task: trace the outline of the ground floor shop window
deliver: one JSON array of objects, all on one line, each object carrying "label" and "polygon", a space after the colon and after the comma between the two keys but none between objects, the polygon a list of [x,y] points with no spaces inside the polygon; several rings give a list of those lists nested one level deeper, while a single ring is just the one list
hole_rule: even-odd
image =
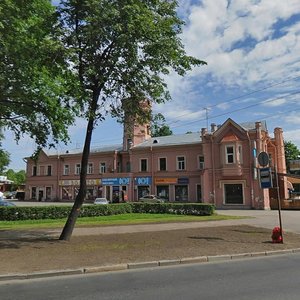
[{"label": "ground floor shop window", "polygon": [[145,196],[145,195],[149,195],[150,193],[150,188],[147,184],[146,186],[138,186],[138,199]]},{"label": "ground floor shop window", "polygon": [[38,201],[41,201],[45,199],[43,199],[44,197],[44,191],[40,189],[38,195]]},{"label": "ground floor shop window", "polygon": [[32,187],[31,190],[31,199],[36,200],[37,194],[37,192],[36,187]]},{"label": "ground floor shop window", "polygon": [[157,186],[157,196],[166,200],[169,200],[169,186],[167,185],[165,186]]},{"label": "ground floor shop window", "polygon": [[102,186],[98,186],[97,191],[97,197],[101,197],[99,198],[103,197],[103,187]]},{"label": "ground floor shop window", "polygon": [[90,200],[94,200],[96,198],[95,196],[94,187],[89,187],[87,188],[86,199]]},{"label": "ground floor shop window", "polygon": [[202,202],[202,189],[200,184],[197,184],[197,202]]},{"label": "ground floor shop window", "polygon": [[243,190],[243,184],[239,183],[235,184],[224,184],[224,196],[225,204],[242,204],[244,203]]},{"label": "ground floor shop window", "polygon": [[65,200],[71,200],[72,198],[72,192],[71,187],[62,187],[62,199]]},{"label": "ground floor shop window", "polygon": [[184,201],[188,201],[188,186],[186,185],[179,185],[175,186],[175,201],[184,202]]},{"label": "ground floor shop window", "polygon": [[51,200],[51,187],[46,187],[46,200]]},{"label": "ground floor shop window", "polygon": [[113,189],[112,202],[115,203],[119,203],[120,201],[119,196],[120,198],[120,187],[118,186],[114,186],[112,187]]}]

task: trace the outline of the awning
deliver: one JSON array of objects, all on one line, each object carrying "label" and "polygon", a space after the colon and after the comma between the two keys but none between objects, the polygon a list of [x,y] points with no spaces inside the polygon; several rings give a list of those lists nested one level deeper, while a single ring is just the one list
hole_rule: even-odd
[{"label": "awning", "polygon": [[288,183],[289,182],[293,184],[296,184],[294,183],[299,184],[300,184],[300,178],[292,177],[287,176]]}]

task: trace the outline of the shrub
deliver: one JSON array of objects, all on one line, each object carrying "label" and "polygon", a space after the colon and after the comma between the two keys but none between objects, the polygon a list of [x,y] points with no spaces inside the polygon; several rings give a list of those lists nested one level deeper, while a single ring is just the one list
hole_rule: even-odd
[{"label": "shrub", "polygon": [[[51,219],[58,219],[67,218],[71,210],[71,206],[46,206],[42,207],[0,207],[0,220],[10,221],[23,220]],[[86,205],[82,207],[80,213],[79,217],[88,217],[110,215],[122,214],[127,213],[131,213],[132,209],[131,205],[127,204],[112,204],[110,205]]]},{"label": "shrub", "polygon": [[133,208],[132,212],[137,213],[160,213],[184,215],[190,215],[209,216],[213,214],[215,210],[214,205],[203,203],[162,203],[164,204],[156,203],[136,202],[131,204]]},{"label": "shrub", "polygon": [[0,220],[12,221],[21,220],[27,220],[48,219],[56,219],[65,218],[69,215],[71,208],[70,206],[47,206],[43,207],[0,207]]},{"label": "shrub", "polygon": [[[179,203],[162,203],[164,204],[156,203],[140,203],[126,203],[103,205],[84,205],[81,209],[79,217],[88,217],[112,215],[131,213],[150,213],[161,214],[165,213],[169,214],[192,215],[206,216],[214,214],[214,206],[209,204],[199,204],[187,203],[183,204]],[[32,206],[34,207],[0,207],[0,220],[5,221],[27,220],[48,219],[60,219],[67,218],[70,212],[71,208],[70,206],[48,206],[38,207]]]}]

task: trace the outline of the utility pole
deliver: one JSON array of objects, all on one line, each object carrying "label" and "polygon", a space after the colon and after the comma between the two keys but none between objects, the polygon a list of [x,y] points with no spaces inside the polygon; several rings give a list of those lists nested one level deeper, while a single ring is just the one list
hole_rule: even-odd
[{"label": "utility pole", "polygon": [[203,109],[205,110],[206,114],[206,127],[208,131],[208,109],[209,111],[208,107],[204,107]]}]

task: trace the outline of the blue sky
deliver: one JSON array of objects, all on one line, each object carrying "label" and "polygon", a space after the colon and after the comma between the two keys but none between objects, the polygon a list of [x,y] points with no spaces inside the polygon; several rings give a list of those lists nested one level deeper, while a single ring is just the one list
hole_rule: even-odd
[{"label": "blue sky", "polygon": [[[266,120],[270,135],[276,127],[281,127],[284,132],[284,138],[293,142],[300,147],[300,0],[202,0],[179,0],[178,14],[187,21],[181,37],[188,54],[197,57],[206,61],[209,65],[196,68],[183,78],[175,74],[171,74],[166,78],[173,100],[165,104],[153,106],[154,112],[161,112],[166,118],[168,124],[175,134],[190,131],[198,131],[208,123],[222,124],[229,117],[239,123],[251,121]],[[31,155],[35,145],[28,137],[24,137],[17,146],[14,142],[11,135],[7,132],[7,138],[3,144],[6,150],[11,153],[11,163],[9,167],[16,170],[25,168],[25,164],[22,158]],[[103,145],[122,143],[122,126],[114,120],[108,119],[99,125],[94,133],[92,143],[94,147]],[[58,152],[83,146],[86,125],[85,121],[79,120],[76,125],[69,129],[72,143],[67,146],[62,144],[58,145]]]}]

